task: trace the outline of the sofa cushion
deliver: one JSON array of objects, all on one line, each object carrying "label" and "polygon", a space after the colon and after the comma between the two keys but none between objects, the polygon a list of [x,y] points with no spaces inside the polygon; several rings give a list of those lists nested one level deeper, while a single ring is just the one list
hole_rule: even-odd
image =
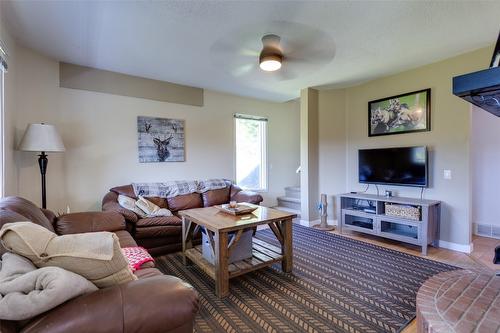
[{"label": "sofa cushion", "polygon": [[156,276],[161,276],[163,275],[158,269],[154,268],[146,268],[135,271],[134,273],[138,279],[142,279],[151,277]]},{"label": "sofa cushion", "polygon": [[137,223],[136,222],[136,227],[141,227],[141,228],[145,227],[158,226],[181,226],[182,222],[180,218],[176,216],[167,216],[163,217],[154,217],[139,219]]},{"label": "sofa cushion", "polygon": [[117,236],[112,233],[104,232],[77,234],[59,236],[43,227],[30,222],[16,222],[18,223],[5,224],[0,231],[0,239],[6,249],[29,259],[38,267],[45,267],[54,266],[62,268],[83,276],[92,282],[98,287],[102,288],[134,280],[135,278],[128,266],[128,262],[122,252]]},{"label": "sofa cushion", "polygon": [[33,203],[23,198],[19,197],[5,197],[0,202],[0,208],[1,208],[15,212],[25,217],[24,221],[30,221],[47,229],[53,232],[54,229],[51,223],[47,218],[40,208]]},{"label": "sofa cushion", "polygon": [[121,231],[116,231],[115,234],[117,236],[121,248],[126,247],[133,247],[137,246],[137,243],[136,242],[128,231],[124,230],[119,230]]},{"label": "sofa cushion", "polygon": [[136,199],[137,198],[134,191],[133,187],[130,183],[130,185],[126,185],[114,187],[110,189],[110,191]]},{"label": "sofa cushion", "polygon": [[216,205],[224,204],[229,202],[230,194],[230,189],[228,186],[227,188],[212,190],[207,191],[203,193],[202,194],[203,203],[204,207],[208,207]]},{"label": "sofa cushion", "polygon": [[74,213],[62,215],[56,218],[55,227],[56,233],[60,235],[90,232],[108,231],[112,232],[121,230],[125,230],[125,222],[124,217],[120,214],[112,212],[83,212],[79,213]]},{"label": "sofa cushion", "polygon": [[166,198],[158,197],[146,197],[144,198],[156,205],[160,207],[161,208],[167,208],[168,210],[168,205],[167,200]]},{"label": "sofa cushion", "polygon": [[169,236],[180,235],[182,230],[182,226],[151,226],[147,227],[139,227],[135,229],[135,239],[148,238],[153,238],[158,237]]},{"label": "sofa cushion", "polygon": [[167,199],[169,209],[173,212],[194,208],[199,208],[203,207],[203,203],[201,195],[198,193],[190,193],[192,194],[182,195],[170,198]]}]

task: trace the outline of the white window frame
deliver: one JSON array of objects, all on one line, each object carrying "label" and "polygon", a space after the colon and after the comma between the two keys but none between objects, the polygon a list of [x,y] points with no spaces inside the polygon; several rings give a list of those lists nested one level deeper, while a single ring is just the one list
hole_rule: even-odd
[{"label": "white window frame", "polygon": [[1,161],[0,162],[0,198],[3,198],[5,195],[5,120],[5,107],[4,109],[5,101],[5,97],[4,93],[5,85],[5,69],[1,63],[0,65],[0,157]]},{"label": "white window frame", "polygon": [[233,139],[233,143],[234,147],[233,151],[234,155],[234,170],[233,172],[235,181],[238,186],[237,181],[237,142],[236,138],[237,138],[236,128],[238,119],[243,119],[260,121],[264,123],[264,126],[261,127],[261,131],[260,135],[261,141],[261,164],[264,166],[261,166],[261,182],[262,188],[251,188],[241,187],[245,190],[250,190],[255,192],[264,193],[269,192],[268,169],[268,134],[267,136],[268,128],[268,119],[264,117],[238,113],[234,115],[233,133],[234,131]]},{"label": "white window frame", "polygon": [[8,56],[4,43],[0,39],[0,198],[3,198],[5,195],[5,165],[6,167],[5,158],[5,96],[4,92],[5,88],[5,74],[8,68],[6,60]]}]

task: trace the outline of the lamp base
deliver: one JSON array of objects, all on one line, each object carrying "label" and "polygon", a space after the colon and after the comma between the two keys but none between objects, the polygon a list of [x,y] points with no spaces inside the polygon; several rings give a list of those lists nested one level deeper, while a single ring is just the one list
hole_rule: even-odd
[{"label": "lamp base", "polygon": [[40,169],[41,177],[42,197],[42,208],[46,210],[46,181],[45,177],[48,163],[47,155],[42,151],[40,155],[39,154],[38,162]]}]

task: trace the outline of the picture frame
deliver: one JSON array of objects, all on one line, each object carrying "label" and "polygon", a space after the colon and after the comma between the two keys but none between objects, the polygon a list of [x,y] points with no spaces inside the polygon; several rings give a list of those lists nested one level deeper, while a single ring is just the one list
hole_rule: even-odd
[{"label": "picture frame", "polygon": [[169,162],[185,162],[185,121],[180,119],[175,119],[155,117],[137,116],[138,147],[139,163]]},{"label": "picture frame", "polygon": [[431,131],[431,88],[425,89],[383,98],[368,102],[368,137],[421,132]]}]

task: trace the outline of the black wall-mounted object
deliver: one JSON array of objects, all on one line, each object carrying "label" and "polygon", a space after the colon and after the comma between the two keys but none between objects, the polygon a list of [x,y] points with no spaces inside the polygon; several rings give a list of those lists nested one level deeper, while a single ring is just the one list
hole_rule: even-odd
[{"label": "black wall-mounted object", "polygon": [[453,94],[499,117],[500,117],[500,69],[499,65],[500,49],[500,32],[499,34],[491,62],[490,67],[491,68],[455,77],[453,79]]},{"label": "black wall-mounted object", "polygon": [[399,186],[428,187],[428,156],[427,147],[422,146],[416,147],[404,147],[371,149],[360,149],[358,152],[358,182],[366,184],[389,185]]}]

